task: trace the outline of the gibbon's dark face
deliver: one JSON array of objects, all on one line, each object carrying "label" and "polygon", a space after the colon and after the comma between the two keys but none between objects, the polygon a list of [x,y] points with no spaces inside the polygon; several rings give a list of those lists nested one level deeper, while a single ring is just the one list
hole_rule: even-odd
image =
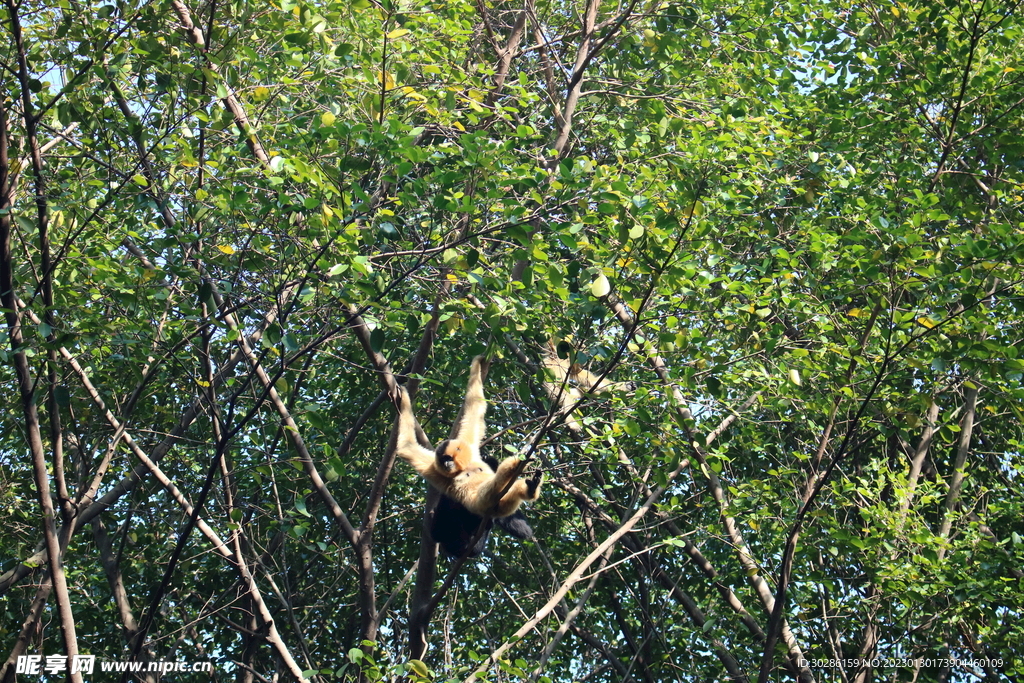
[{"label": "gibbon's dark face", "polygon": [[464,442],[457,440],[446,440],[437,447],[435,454],[437,466],[446,474],[454,475],[462,471],[468,467],[472,458],[472,454],[469,445]]}]

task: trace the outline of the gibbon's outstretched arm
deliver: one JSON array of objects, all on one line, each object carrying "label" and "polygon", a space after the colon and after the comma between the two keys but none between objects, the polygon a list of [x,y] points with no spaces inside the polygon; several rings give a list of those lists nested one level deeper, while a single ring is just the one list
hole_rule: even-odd
[{"label": "gibbon's outstretched arm", "polygon": [[520,461],[515,457],[506,458],[494,471],[481,457],[479,448],[484,436],[486,405],[482,386],[489,364],[485,357],[479,356],[472,361],[466,396],[458,419],[452,430],[453,438],[441,443],[433,453],[419,443],[416,437],[416,422],[407,393],[401,387],[395,400],[398,411],[394,434],[396,454],[408,462],[437,489],[475,514],[487,518],[499,518],[513,515],[523,501],[538,498],[542,477],[538,474],[527,481],[516,480],[502,497],[502,492],[514,478]]},{"label": "gibbon's outstretched arm", "polygon": [[483,355],[473,357],[466,393],[463,404],[450,432],[449,439],[462,441],[467,443],[478,452],[486,432],[485,414],[487,409],[487,404],[483,391],[483,384],[490,366],[490,361]]},{"label": "gibbon's outstretched arm", "polygon": [[399,387],[399,393],[395,399],[395,403],[398,410],[393,430],[394,447],[397,455],[411,464],[419,474],[434,483],[428,473],[435,467],[435,452],[421,445],[416,435],[418,424],[412,410],[411,400],[404,387]]}]

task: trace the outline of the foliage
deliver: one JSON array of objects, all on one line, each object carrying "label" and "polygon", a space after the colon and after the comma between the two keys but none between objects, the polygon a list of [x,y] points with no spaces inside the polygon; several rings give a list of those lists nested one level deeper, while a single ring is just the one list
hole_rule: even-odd
[{"label": "foliage", "polygon": [[[40,586],[47,602],[40,619],[58,624],[60,600],[73,610],[79,651],[105,659],[208,660],[237,678],[463,680],[481,665],[491,680],[725,680],[736,674],[757,677],[776,598],[787,626],[774,652],[775,674],[831,680],[1000,680],[1024,676],[1024,499],[1021,492],[1024,183],[1022,18],[1015,3],[971,2],[491,2],[301,1],[184,3],[6,2],[3,78],[2,254],[18,302],[4,305],[0,378],[9,396],[0,427],[1,644],[17,653],[60,654],[65,646],[58,627],[16,643]],[[427,652],[409,649],[421,588],[438,592],[452,564],[439,559],[437,583],[417,576],[425,484],[387,454],[393,375],[421,382],[416,412],[431,439],[441,440],[458,411],[470,357],[485,351],[498,358],[488,378],[492,452],[529,452],[549,479],[543,497],[525,509],[538,539],[521,545],[496,533],[485,556],[463,564],[429,619]],[[545,394],[544,346],[553,339],[563,357],[616,384],[607,394],[586,393],[574,410],[577,432]],[[499,651],[601,542],[660,491],[655,505],[512,650]],[[31,412],[36,409],[68,593],[49,587]],[[877,655],[876,667],[817,665]],[[182,499],[209,525],[192,527]]]}]

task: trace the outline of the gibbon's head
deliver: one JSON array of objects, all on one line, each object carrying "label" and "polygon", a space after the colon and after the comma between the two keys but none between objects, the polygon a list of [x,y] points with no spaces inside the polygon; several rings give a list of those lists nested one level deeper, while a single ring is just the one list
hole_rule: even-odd
[{"label": "gibbon's head", "polygon": [[469,467],[472,459],[472,453],[468,443],[458,440],[447,440],[439,444],[435,453],[436,462],[439,469],[444,473],[453,476]]}]

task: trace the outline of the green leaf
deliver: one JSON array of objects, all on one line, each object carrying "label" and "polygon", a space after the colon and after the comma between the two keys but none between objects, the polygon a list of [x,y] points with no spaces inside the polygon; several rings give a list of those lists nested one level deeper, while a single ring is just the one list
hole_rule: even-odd
[{"label": "green leaf", "polygon": [[379,353],[383,348],[386,341],[386,335],[384,330],[378,327],[371,331],[370,336],[370,344],[371,348],[375,353]]},{"label": "green leaf", "polygon": [[66,408],[71,405],[71,395],[69,391],[66,387],[59,385],[53,388],[54,395],[54,399],[59,406]]},{"label": "green leaf", "polygon": [[205,282],[200,285],[198,292],[198,300],[202,303],[207,303],[211,305],[213,304],[213,285],[209,282]]},{"label": "green leaf", "polygon": [[407,663],[407,665],[412,672],[421,677],[429,677],[429,670],[425,663],[417,659],[410,659]]},{"label": "green leaf", "polygon": [[611,290],[611,286],[607,277],[603,274],[600,274],[595,277],[590,286],[591,293],[598,298],[602,298],[608,295]]}]

